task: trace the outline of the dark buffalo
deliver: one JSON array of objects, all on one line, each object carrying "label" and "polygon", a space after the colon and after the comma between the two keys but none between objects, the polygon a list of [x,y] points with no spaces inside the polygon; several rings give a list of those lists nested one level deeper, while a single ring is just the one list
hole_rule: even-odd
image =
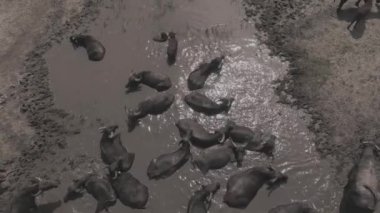
[{"label": "dark buffalo", "polygon": [[267,213],[316,213],[316,211],[308,205],[304,203],[297,202],[289,204],[281,205],[280,205],[268,211],[270,212]]},{"label": "dark buffalo", "polygon": [[209,148],[204,151],[198,156],[194,157],[192,163],[205,175],[209,170],[213,170],[220,169],[227,165],[228,163],[233,162],[237,162],[237,167],[241,167],[243,159],[245,152],[243,148],[237,148],[230,142],[226,142],[226,143],[218,145],[213,146]]},{"label": "dark buffalo", "polygon": [[168,46],[167,49],[167,62],[169,65],[173,65],[176,61],[178,45],[178,42],[176,38],[176,34],[172,32],[169,32]]},{"label": "dark buffalo", "polygon": [[[337,8],[337,12],[340,12],[343,6],[348,0],[340,0],[340,2]],[[358,1],[354,4],[358,7],[360,3],[362,0],[356,0]],[[335,0],[334,1],[335,3]]]},{"label": "dark buffalo", "polygon": [[207,213],[210,207],[211,203],[211,201],[214,195],[220,188],[220,184],[218,183],[214,183],[204,186],[202,186],[202,189],[195,192],[191,198],[188,204],[187,213]]},{"label": "dark buffalo", "polygon": [[167,33],[163,32],[158,36],[154,36],[153,38],[153,41],[158,42],[166,42],[168,39],[168,37]]},{"label": "dark buffalo", "polygon": [[214,132],[215,133],[210,133],[201,126],[196,120],[192,119],[182,119],[175,123],[179,131],[181,137],[183,137],[189,130],[191,133],[190,140],[193,145],[199,148],[207,148],[217,144],[223,143],[224,141],[224,134],[225,128],[223,128]]},{"label": "dark buffalo", "polygon": [[359,22],[363,20],[370,12],[372,8],[373,4],[373,0],[365,0],[365,4],[358,8],[357,14],[356,14],[351,22],[347,27],[348,30],[350,30],[351,26],[354,25],[353,29],[355,30]]},{"label": "dark buffalo", "polygon": [[174,101],[175,98],[173,94],[167,93],[160,93],[155,96],[151,97],[150,97],[139,103],[136,109],[128,110],[128,131],[130,132],[135,128],[138,123],[139,120],[147,116],[148,115],[158,115],[163,113],[168,110]]},{"label": "dark buffalo", "polygon": [[123,204],[130,207],[134,209],[144,209],[148,201],[149,195],[148,188],[144,185],[131,174],[128,172],[124,172],[120,170],[116,167],[114,168],[110,168],[110,174],[118,174],[112,178],[111,182],[112,186],[115,191],[118,198]]},{"label": "dark buffalo", "polygon": [[108,165],[111,165],[119,161],[122,163],[123,171],[127,171],[131,168],[135,158],[135,154],[133,153],[129,153],[125,147],[122,144],[120,133],[116,133],[116,131],[118,127],[117,125],[114,125],[110,126],[101,128],[102,134],[102,136],[100,142],[101,157],[104,163]]},{"label": "dark buffalo", "polygon": [[281,173],[276,171],[270,167],[254,167],[244,171],[231,176],[228,181],[227,186],[227,191],[224,197],[224,202],[229,206],[235,208],[245,209],[254,198],[261,187],[265,184],[267,184],[270,191],[270,193],[277,187],[283,183],[287,181],[287,176]]},{"label": "dark buffalo", "polygon": [[67,192],[64,198],[64,202],[66,202],[77,199],[77,198],[81,197],[83,191],[86,190],[91,196],[97,200],[97,205],[95,213],[103,212],[101,211],[106,210],[108,213],[108,208],[116,204],[117,198],[115,193],[110,183],[108,178],[103,176],[91,173],[93,174],[88,174],[79,179],[75,180],[72,185],[68,187]]},{"label": "dark buffalo", "polygon": [[209,63],[203,63],[198,66],[195,70],[191,72],[189,76],[187,81],[189,90],[195,90],[203,88],[206,81],[209,76],[213,73],[219,73],[222,67],[223,63],[224,56],[222,56],[214,59]]},{"label": "dark buffalo", "polygon": [[163,74],[157,72],[147,71],[142,71],[138,73],[133,73],[130,77],[128,82],[126,86],[127,90],[127,92],[130,92],[135,91],[139,89],[140,84],[144,84],[160,92],[163,91],[168,90],[172,85],[171,81],[169,77]]},{"label": "dark buffalo", "polygon": [[375,151],[378,151],[378,147],[373,144],[369,143],[363,145],[365,146],[360,159],[351,170],[348,176],[348,181],[344,189],[343,197],[340,206],[340,213],[373,213],[377,205],[379,197],[378,194],[378,182],[376,172],[376,166]]},{"label": "dark buffalo", "polygon": [[181,147],[177,150],[174,152],[166,154],[161,155],[151,161],[148,167],[147,172],[149,179],[163,179],[168,177],[172,175],[173,174],[185,164],[189,159],[191,157],[189,140],[187,139],[182,139],[180,143]]},{"label": "dark buffalo", "polygon": [[106,50],[102,44],[102,43],[97,40],[93,37],[88,35],[75,35],[70,37],[70,40],[75,48],[79,47],[83,47],[86,49],[88,56],[89,60],[95,61],[99,61],[103,59],[105,54]]},{"label": "dark buffalo", "polygon": [[193,92],[185,96],[184,100],[186,103],[188,105],[195,111],[202,113],[209,116],[218,114],[224,112],[228,113],[232,104],[234,100],[233,98],[223,98],[219,99],[218,103],[215,102],[210,99],[206,96],[198,92]]},{"label": "dark buffalo", "polygon": [[38,208],[36,203],[35,201],[36,197],[40,195],[44,192],[54,188],[56,188],[60,185],[59,181],[54,181],[37,178],[35,179],[30,181],[27,186],[26,186],[22,188],[18,191],[16,193],[13,197],[10,204],[10,213],[28,213],[37,212]]},{"label": "dark buffalo", "polygon": [[260,152],[265,154],[270,157],[273,157],[273,153],[275,148],[275,144],[276,136],[269,134],[265,134],[258,130],[254,131],[247,127],[238,125],[231,121],[229,121],[227,125],[226,138],[231,138],[235,145],[245,147],[245,149],[252,151]]}]

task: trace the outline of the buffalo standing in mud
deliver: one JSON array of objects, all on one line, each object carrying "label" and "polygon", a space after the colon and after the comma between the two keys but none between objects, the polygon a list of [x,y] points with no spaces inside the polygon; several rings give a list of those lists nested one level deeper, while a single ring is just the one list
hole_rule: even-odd
[{"label": "buffalo standing in mud", "polygon": [[116,204],[117,198],[115,193],[110,183],[108,178],[101,175],[93,174],[88,174],[77,180],[74,180],[73,184],[67,188],[67,192],[64,198],[64,203],[69,201],[74,200],[82,196],[83,191],[86,190],[91,196],[97,200],[97,205],[95,213],[99,213],[105,210],[108,212],[108,208]]},{"label": "buffalo standing in mud", "polygon": [[281,205],[280,205],[268,211],[270,212],[267,213],[316,213],[315,209],[312,208],[308,205],[304,203],[297,202],[289,204]]},{"label": "buffalo standing in mud", "polygon": [[263,153],[268,156],[273,158],[273,154],[275,147],[275,142],[276,138],[274,135],[264,134],[259,131],[254,131],[247,127],[242,126],[238,125],[231,121],[229,121],[227,125],[226,138],[231,138],[235,145],[236,146],[241,146],[248,150]]},{"label": "buffalo standing in mud", "polygon": [[118,128],[117,124],[112,126],[104,127],[100,128],[102,132],[102,136],[100,142],[101,157],[104,163],[108,165],[111,165],[116,163],[120,161],[122,166],[122,170],[124,171],[128,171],[132,166],[135,158],[135,154],[133,153],[129,153],[126,148],[122,145],[121,137],[120,133],[115,133]]},{"label": "buffalo standing in mud", "polygon": [[241,167],[245,153],[244,149],[240,148],[236,148],[231,142],[226,142],[226,143],[218,145],[213,146],[203,151],[199,156],[193,157],[192,163],[205,175],[209,170],[213,170],[220,169],[224,167],[231,162],[237,162],[237,167]]},{"label": "buffalo standing in mud", "polygon": [[222,113],[223,112],[228,113],[234,100],[233,98],[221,98],[216,102],[213,101],[206,96],[198,92],[192,92],[184,97],[184,99],[185,103],[189,106],[195,111],[210,116]]},{"label": "buffalo standing in mud", "polygon": [[179,169],[188,161],[191,156],[190,150],[189,133],[188,136],[180,141],[180,143],[181,147],[177,150],[174,152],[168,154],[164,154],[152,160],[149,165],[147,170],[147,174],[150,180],[151,179],[161,179],[166,178],[170,176],[176,172]]},{"label": "buffalo standing in mud", "polygon": [[148,115],[158,115],[163,113],[168,110],[174,101],[175,98],[173,94],[167,93],[160,93],[153,97],[150,97],[139,103],[136,109],[129,110],[127,111],[128,115],[128,131],[130,132],[135,128],[138,123],[139,120],[147,116]]},{"label": "buffalo standing in mud", "polygon": [[139,89],[140,84],[144,84],[160,92],[163,91],[168,90],[172,85],[172,84],[169,77],[163,74],[157,73],[158,72],[146,71],[142,71],[138,73],[133,73],[129,79],[129,80],[126,86],[127,90],[127,92],[130,92],[135,91]]},{"label": "buffalo standing in mud", "polygon": [[220,188],[220,184],[218,183],[214,183],[204,186],[201,187],[203,188],[199,190],[194,193],[190,200],[188,204],[187,213],[207,213],[211,205],[211,201],[214,195]]},{"label": "buffalo standing in mud", "polygon": [[191,132],[190,139],[191,143],[195,146],[199,148],[207,148],[217,144],[223,143],[225,138],[224,133],[224,128],[221,129],[214,132],[215,133],[210,133],[201,126],[196,120],[192,119],[182,119],[177,122],[176,121],[176,126],[178,129],[181,137],[185,137],[183,136],[189,131]]},{"label": "buffalo standing in mud", "polygon": [[178,45],[178,42],[176,38],[176,34],[172,32],[169,32],[168,44],[167,51],[167,61],[168,65],[173,65],[176,61]]},{"label": "buffalo standing in mud", "polygon": [[207,79],[212,73],[217,73],[218,75],[221,70],[223,63],[224,56],[222,56],[214,59],[209,63],[203,63],[198,66],[195,70],[191,72],[189,76],[187,81],[189,90],[195,90],[203,88]]},{"label": "buffalo standing in mud", "polygon": [[134,209],[144,209],[148,201],[149,195],[148,188],[137,179],[133,175],[128,172],[124,172],[120,170],[121,169],[116,167],[114,168],[110,168],[110,173],[115,175],[111,180],[112,186],[116,193],[118,199],[125,205],[130,207]]},{"label": "buffalo standing in mud", "polygon": [[286,182],[288,177],[281,173],[276,171],[270,167],[254,167],[252,168],[238,173],[230,177],[227,183],[227,191],[224,197],[224,202],[229,206],[235,208],[245,209],[254,198],[259,190],[264,184],[268,184],[268,188],[270,194],[276,187]]},{"label": "buffalo standing in mud", "polygon": [[377,205],[379,197],[378,194],[378,182],[376,174],[376,160],[373,152],[378,151],[377,145],[370,144],[363,144],[365,146],[360,159],[352,169],[349,173],[348,177],[348,181],[344,189],[343,197],[340,206],[340,213],[373,213]]},{"label": "buffalo standing in mud", "polygon": [[102,43],[97,40],[93,37],[89,35],[75,35],[70,37],[70,40],[74,47],[75,48],[79,47],[83,47],[86,49],[88,56],[89,60],[94,61],[101,61],[104,57],[106,50]]},{"label": "buffalo standing in mud", "polygon": [[38,209],[35,198],[40,195],[44,192],[54,188],[56,188],[60,185],[59,181],[54,181],[37,178],[34,180],[30,181],[27,186],[26,186],[22,188],[17,192],[16,193],[12,199],[10,205],[10,213],[32,213],[37,212]]}]

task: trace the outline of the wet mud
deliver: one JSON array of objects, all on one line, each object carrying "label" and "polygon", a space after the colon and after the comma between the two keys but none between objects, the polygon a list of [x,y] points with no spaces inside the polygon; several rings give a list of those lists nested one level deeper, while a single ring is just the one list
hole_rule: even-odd
[{"label": "wet mud", "polygon": [[293,0],[289,1],[278,0],[276,4],[252,0],[245,0],[247,20],[254,20],[257,28],[264,32],[261,36],[262,41],[267,44],[273,53],[279,55],[290,63],[288,75],[278,84],[277,93],[283,102],[306,110],[312,117],[313,121],[309,127],[316,135],[316,147],[323,158],[328,159],[331,165],[337,169],[336,179],[343,187],[346,181],[347,173],[360,152],[360,140],[371,140],[377,142],[378,135],[379,119],[376,112],[378,108],[378,98],[374,94],[379,90],[377,74],[379,65],[378,50],[373,47],[374,42],[378,41],[379,9],[374,5],[370,13],[364,21],[360,23],[357,30],[351,32],[345,29],[356,13],[354,2],[348,2],[343,8],[342,13],[336,14],[337,2],[323,1],[310,2]]}]

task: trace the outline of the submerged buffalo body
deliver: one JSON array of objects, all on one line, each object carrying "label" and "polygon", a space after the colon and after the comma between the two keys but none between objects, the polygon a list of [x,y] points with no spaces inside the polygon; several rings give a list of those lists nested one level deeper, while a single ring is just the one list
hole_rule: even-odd
[{"label": "submerged buffalo body", "polygon": [[133,73],[129,79],[129,80],[126,86],[127,90],[127,92],[131,92],[136,90],[138,89],[140,84],[144,84],[160,92],[163,91],[168,90],[172,85],[172,84],[169,77],[163,74],[157,72],[147,71],[142,71],[138,73]]},{"label": "submerged buffalo body", "polygon": [[206,96],[198,92],[193,92],[185,96],[184,100],[186,103],[188,105],[195,111],[202,113],[209,116],[219,114],[223,112],[227,113],[230,109],[231,106],[234,99],[232,98],[220,98],[219,101],[221,103],[217,103],[213,101]]},{"label": "submerged buffalo body", "polygon": [[114,126],[110,126],[102,128],[101,127],[102,133],[102,137],[100,141],[100,143],[101,157],[104,163],[110,165],[115,163],[120,160],[121,160],[122,166],[123,166],[122,170],[124,171],[128,171],[131,167],[133,163],[135,158],[135,154],[133,153],[129,153],[126,148],[122,145],[120,133],[115,134],[115,132],[118,127],[117,125],[112,125]]},{"label": "submerged buffalo body", "polygon": [[188,204],[187,213],[207,213],[210,207],[211,203],[211,201],[214,195],[220,188],[220,184],[218,183],[214,183],[204,186],[202,186],[202,189],[195,192],[191,198]]},{"label": "submerged buffalo body", "polygon": [[226,143],[210,147],[202,152],[199,156],[194,157],[192,163],[205,175],[209,170],[213,170],[220,169],[227,165],[228,163],[236,161],[237,167],[241,167],[243,159],[244,153],[244,149],[240,149],[235,147],[232,143],[226,141]]},{"label": "submerged buffalo body", "polygon": [[378,202],[378,182],[376,174],[376,160],[374,155],[375,147],[374,145],[367,144],[363,151],[360,159],[358,163],[353,167],[348,176],[348,181],[344,189],[343,197],[341,202],[340,209],[340,213],[373,213],[375,209]]},{"label": "submerged buffalo body", "polygon": [[229,121],[227,125],[226,137],[232,139],[236,146],[241,146],[248,150],[253,151],[264,153],[268,156],[273,157],[273,153],[275,148],[275,144],[276,136],[269,134],[264,134],[260,131],[254,131],[247,127],[236,125],[233,121]]},{"label": "submerged buffalo body", "polygon": [[114,191],[107,177],[102,176],[95,174],[89,174],[77,180],[74,180],[74,183],[70,186],[69,186],[66,194],[64,198],[64,202],[68,202],[68,201],[77,199],[82,195],[82,191],[85,190],[97,200],[97,206],[95,212],[96,213],[102,212],[104,210],[108,211],[108,208],[116,204],[117,199]]},{"label": "submerged buffalo body", "polygon": [[182,138],[189,130],[191,133],[190,140],[193,145],[200,148],[207,148],[212,146],[223,142],[225,137],[224,136],[224,129],[218,130],[213,133],[210,133],[201,126],[196,120],[192,119],[180,119],[176,124],[176,125]]},{"label": "submerged buffalo body", "polygon": [[147,116],[148,115],[158,115],[163,113],[169,109],[174,101],[175,98],[173,94],[167,93],[160,93],[153,97],[150,97],[139,103],[136,109],[128,110],[128,130],[129,132],[133,130],[136,126],[139,120]]},{"label": "submerged buffalo body", "polygon": [[270,212],[267,213],[316,213],[316,211],[308,205],[304,203],[295,202],[290,204],[280,205],[268,211]]},{"label": "submerged buffalo body", "polygon": [[227,184],[227,191],[224,197],[224,202],[229,206],[235,208],[245,209],[254,198],[261,187],[266,183],[271,192],[272,191],[281,184],[287,181],[287,176],[281,173],[276,171],[269,167],[254,167],[252,168],[238,173],[230,177]]},{"label": "submerged buffalo body", "polygon": [[26,186],[22,188],[15,194],[11,201],[9,209],[10,209],[10,213],[32,213],[37,212],[38,207],[35,200],[37,196],[48,190],[58,187],[59,183],[58,181],[43,180],[43,179],[36,178],[36,179],[32,181]]},{"label": "submerged buffalo body", "polygon": [[170,31],[168,40],[167,55],[167,62],[169,65],[173,65],[176,61],[178,45],[178,41],[177,41],[175,33],[171,32]]},{"label": "submerged buffalo body", "polygon": [[221,56],[214,59],[209,63],[203,63],[198,66],[195,70],[191,72],[189,76],[187,81],[189,90],[195,90],[203,88],[206,81],[209,76],[213,73],[219,73],[222,67],[222,63],[225,56]]},{"label": "submerged buffalo body", "polygon": [[149,165],[147,170],[147,174],[150,180],[151,179],[161,179],[166,178],[172,175],[173,174],[185,164],[189,159],[191,155],[190,150],[190,145],[188,141],[187,140],[183,140],[179,143],[181,143],[181,147],[176,151],[168,154],[164,154],[152,160]]},{"label": "submerged buffalo body", "polygon": [[86,49],[88,56],[89,60],[95,61],[99,61],[103,59],[105,54],[106,50],[102,44],[102,43],[97,40],[93,37],[88,35],[75,35],[70,37],[70,40],[75,48],[79,47],[83,47]]},{"label": "submerged buffalo body", "polygon": [[132,208],[137,209],[144,209],[148,201],[149,196],[149,192],[147,187],[144,185],[131,174],[128,172],[120,172],[117,177],[111,180],[112,186],[115,191],[118,198],[123,204]]}]

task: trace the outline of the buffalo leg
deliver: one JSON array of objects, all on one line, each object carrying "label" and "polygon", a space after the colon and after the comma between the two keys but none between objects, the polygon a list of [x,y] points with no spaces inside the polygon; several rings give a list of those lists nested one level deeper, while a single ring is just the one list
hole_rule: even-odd
[{"label": "buffalo leg", "polygon": [[[337,11],[340,11],[343,6],[347,1],[348,0],[341,0],[338,6]],[[359,0],[359,1],[360,1],[361,0]]]}]

